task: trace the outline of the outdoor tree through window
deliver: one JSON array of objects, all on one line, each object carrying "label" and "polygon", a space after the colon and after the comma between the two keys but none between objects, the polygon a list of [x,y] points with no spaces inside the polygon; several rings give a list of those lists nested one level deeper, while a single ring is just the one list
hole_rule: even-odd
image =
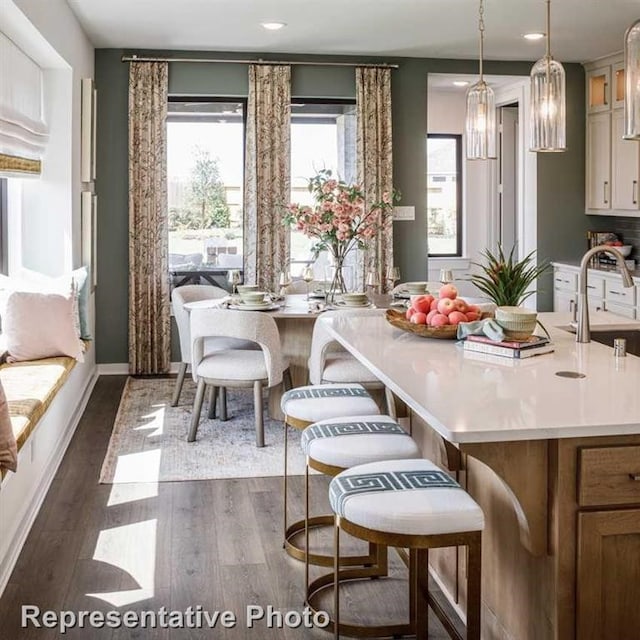
[{"label": "outdoor tree through window", "polygon": [[204,265],[242,268],[243,232],[242,198],[244,127],[244,103],[212,100],[199,102],[170,100],[168,110],[167,127],[168,147],[169,266],[194,267]]},{"label": "outdoor tree through window", "polygon": [[[342,101],[298,100],[291,104],[291,202],[307,205],[313,205],[313,199],[308,190],[308,180],[322,169],[329,169],[337,177],[349,183],[356,182],[356,127],[355,104],[349,100]],[[315,260],[310,248],[315,242],[298,231],[291,230],[291,274],[298,278],[306,265],[313,264],[316,279],[321,280],[325,277],[324,269],[329,260],[325,254]]]}]

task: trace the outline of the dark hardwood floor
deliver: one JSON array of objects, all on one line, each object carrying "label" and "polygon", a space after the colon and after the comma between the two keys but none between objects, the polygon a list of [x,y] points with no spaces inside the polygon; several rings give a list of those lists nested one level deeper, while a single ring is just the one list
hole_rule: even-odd
[{"label": "dark hardwood floor", "polygon": [[[238,479],[148,484],[99,485],[97,481],[126,377],[104,376],[98,380],[86,410],[43,505],[0,602],[0,639],[5,640],[64,638],[102,639],[159,638],[250,638],[254,640],[315,638],[331,638],[327,632],[317,629],[268,628],[264,620],[247,629],[245,610],[249,604],[281,611],[302,611],[303,565],[284,554],[281,537],[281,478]],[[63,637],[56,628],[21,628],[21,606],[32,605],[43,611],[148,611],[182,611],[200,606],[208,612],[232,610],[239,620],[235,628],[193,629],[69,628]],[[354,586],[343,598],[343,616],[373,622],[390,615],[401,621],[409,613],[404,568],[394,557],[392,578]],[[313,477],[314,506],[325,500],[327,478]],[[432,638],[438,640],[448,637],[431,614]],[[301,506],[302,481],[293,479],[294,503]],[[330,548],[330,534],[317,535],[313,544]]]}]

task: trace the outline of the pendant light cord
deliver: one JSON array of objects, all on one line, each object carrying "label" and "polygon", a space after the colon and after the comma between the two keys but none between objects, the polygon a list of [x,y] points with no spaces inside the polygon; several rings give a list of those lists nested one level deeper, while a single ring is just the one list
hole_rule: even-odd
[{"label": "pendant light cord", "polygon": [[546,13],[547,33],[546,52],[547,58],[551,58],[550,30],[551,9],[550,8],[551,0],[546,0],[546,9],[547,9]]},{"label": "pendant light cord", "polygon": [[480,0],[479,5],[479,21],[478,25],[480,36],[480,43],[479,49],[480,53],[479,60],[479,70],[480,82],[484,81],[483,80],[483,55],[484,47],[483,49],[485,27],[484,20],[484,4],[483,0]]}]

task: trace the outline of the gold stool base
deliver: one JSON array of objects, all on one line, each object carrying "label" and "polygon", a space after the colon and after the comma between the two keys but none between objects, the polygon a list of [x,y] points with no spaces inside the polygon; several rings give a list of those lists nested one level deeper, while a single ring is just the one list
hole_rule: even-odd
[{"label": "gold stool base", "polygon": [[[415,626],[411,623],[402,623],[375,625],[361,625],[339,622],[337,631],[340,636],[349,636],[361,638],[372,638],[397,637],[415,634]],[[383,578],[387,576],[387,548],[379,545],[374,545],[377,551],[377,564],[367,568],[351,568],[340,570],[338,574],[338,583],[358,580]],[[325,589],[334,589],[335,579],[333,572],[318,577],[309,584],[306,603],[314,614],[321,610],[318,607],[317,600]],[[324,629],[329,632],[336,634],[335,611],[333,616],[329,616],[329,623]],[[344,558],[340,557],[341,564]]]},{"label": "gold stool base", "polygon": [[[293,539],[297,536],[305,534],[305,522],[303,518],[291,524],[286,528],[284,547],[288,555],[295,559],[303,562],[307,561],[311,565],[326,567],[333,567],[334,559],[332,554],[309,553],[307,557],[306,549],[296,544]],[[351,556],[342,556],[340,562],[341,566],[370,566],[376,563],[376,553],[370,548],[369,554],[365,555]],[[329,526],[333,528],[334,524],[334,515],[321,515],[308,518],[308,523],[309,529]]]}]

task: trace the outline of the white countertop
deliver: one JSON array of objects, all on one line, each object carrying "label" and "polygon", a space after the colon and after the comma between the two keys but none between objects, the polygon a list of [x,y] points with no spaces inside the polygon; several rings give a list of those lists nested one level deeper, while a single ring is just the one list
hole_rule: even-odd
[{"label": "white countertop", "polygon": [[[463,351],[456,341],[427,339],[394,328],[382,317],[347,317],[323,318],[334,337],[364,364],[399,397],[446,439],[455,443],[488,442],[631,434],[640,434],[640,358],[632,356],[616,359],[611,348],[594,342],[583,344],[575,343],[575,336],[555,327],[568,326],[571,319],[570,313],[540,313],[539,318],[551,333],[556,352],[522,360],[514,360]],[[591,329],[640,329],[640,323],[606,312],[592,313]],[[584,373],[584,378],[564,378],[556,375],[560,370]]]}]

